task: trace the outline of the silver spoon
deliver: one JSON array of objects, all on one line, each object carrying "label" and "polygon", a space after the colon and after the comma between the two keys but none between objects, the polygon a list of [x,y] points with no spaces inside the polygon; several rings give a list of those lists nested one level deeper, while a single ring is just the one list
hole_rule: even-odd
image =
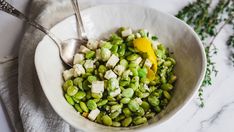
[{"label": "silver spoon", "polygon": [[70,39],[63,41],[62,41],[59,39],[52,33],[47,29],[36,22],[32,20],[31,20],[22,13],[16,9],[11,5],[4,0],[0,0],[0,10],[1,10],[18,18],[22,20],[40,30],[50,37],[55,43],[59,49],[60,57],[64,63],[71,67],[73,66],[73,57],[78,50],[80,46],[86,44],[88,40],[86,36],[80,14],[79,9],[79,7],[76,11],[76,15],[80,15],[76,17],[77,19],[77,23],[79,28],[78,29],[78,33],[81,35],[77,38],[79,39]]}]

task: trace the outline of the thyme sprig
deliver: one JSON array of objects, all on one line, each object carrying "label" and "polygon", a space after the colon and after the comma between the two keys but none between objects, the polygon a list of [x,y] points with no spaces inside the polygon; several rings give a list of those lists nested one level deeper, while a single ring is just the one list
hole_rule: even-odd
[{"label": "thyme sprig", "polygon": [[[198,96],[200,101],[200,106],[203,107],[204,105],[203,92],[203,88],[207,86],[212,85],[213,77],[217,75],[218,72],[216,68],[215,63],[212,59],[213,55],[217,54],[217,49],[215,45],[213,43],[215,39],[224,27],[228,24],[233,23],[233,14],[234,2],[231,0],[220,0],[213,10],[209,11],[210,6],[212,1],[210,0],[198,0],[186,6],[181,10],[180,10],[176,16],[180,19],[184,21],[192,27],[200,37],[203,43],[203,45],[205,49],[207,61],[207,67],[205,77],[203,81],[202,85],[199,90]],[[233,48],[234,50],[233,37],[231,37],[228,42],[229,46]],[[234,65],[234,52],[231,53],[231,58]],[[210,43],[207,43],[208,39],[210,39]],[[229,15],[224,15],[227,14]]]}]

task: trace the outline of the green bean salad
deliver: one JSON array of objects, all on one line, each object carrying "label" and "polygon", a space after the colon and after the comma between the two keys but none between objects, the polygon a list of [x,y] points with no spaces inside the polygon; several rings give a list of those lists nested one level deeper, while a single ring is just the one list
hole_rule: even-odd
[{"label": "green bean salad", "polygon": [[134,32],[129,28],[125,28],[121,27],[107,39],[99,41],[91,40],[85,45],[81,45],[78,53],[74,55],[73,68],[64,71],[63,74],[64,82],[62,87],[64,91],[67,102],[71,105],[83,116],[94,122],[108,126],[119,127],[128,127],[147,123],[152,118],[157,115],[160,111],[164,109],[170,100],[176,77],[173,70],[176,62],[170,55],[169,51],[159,42],[157,37],[152,35],[146,30],[141,30]]}]

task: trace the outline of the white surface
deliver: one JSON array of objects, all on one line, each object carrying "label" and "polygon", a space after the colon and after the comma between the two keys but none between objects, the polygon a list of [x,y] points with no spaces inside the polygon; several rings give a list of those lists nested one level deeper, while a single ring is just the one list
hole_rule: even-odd
[{"label": "white surface", "polygon": [[[206,64],[205,53],[201,42],[193,30],[187,25],[174,17],[150,8],[146,8],[141,6],[127,5],[119,4],[121,5],[107,5],[94,7],[81,12],[84,24],[88,37],[88,38],[101,39],[108,37],[112,32],[122,26],[126,27],[130,27],[135,30],[143,28],[148,30],[152,34],[158,35],[159,41],[169,48],[177,62],[175,70],[178,77],[172,99],[166,108],[162,112],[149,122],[150,125],[139,127],[146,131],[148,127],[157,129],[157,126],[161,126],[158,124],[163,124],[172,117],[186,105],[196,93],[204,77]],[[121,129],[105,127],[96,124],[87,120],[85,120],[80,116],[77,115],[77,111],[73,108],[69,107],[63,96],[64,93],[61,87],[62,82],[61,76],[63,69],[63,65],[59,56],[58,49],[52,40],[46,36],[39,44],[36,50],[35,57],[35,63],[37,74],[44,92],[51,105],[57,113],[59,115],[66,121],[73,126],[78,129],[89,131],[107,131],[105,132],[124,130],[136,130],[134,129]],[[54,26],[50,31],[63,40],[69,39],[77,34],[74,30],[76,21],[75,16],[71,16]],[[115,72],[109,70],[113,73]]]},{"label": "white surface", "polygon": [[[215,42],[219,50],[218,55],[214,57],[215,62],[217,63],[217,67],[219,71],[218,75],[215,80],[212,86],[206,88],[204,93],[205,99],[206,104],[204,108],[198,108],[198,99],[195,97],[191,103],[185,107],[183,111],[179,112],[175,118],[167,123],[167,126],[161,126],[158,131],[176,132],[180,131],[181,132],[218,132],[222,131],[229,132],[233,132],[234,126],[233,124],[234,120],[234,88],[233,90],[234,82],[234,72],[233,68],[228,64],[227,59],[228,53],[225,44],[228,34],[233,33],[230,27],[225,29],[218,37]],[[20,43],[14,41],[19,37],[19,29],[21,29],[21,24],[19,24],[20,21],[12,17],[5,14],[0,11],[0,57],[2,62],[2,58],[17,55],[17,50]],[[181,8],[187,4],[189,0],[148,0],[134,0],[134,4],[137,4],[152,7],[168,13],[175,14]],[[131,0],[80,0],[82,9],[92,6],[97,5],[108,3],[128,3],[133,1]],[[5,114],[0,110],[0,131],[6,132],[10,131],[8,123],[6,121]],[[25,4],[27,0],[11,0],[10,2],[14,4],[17,8],[23,9]]]}]

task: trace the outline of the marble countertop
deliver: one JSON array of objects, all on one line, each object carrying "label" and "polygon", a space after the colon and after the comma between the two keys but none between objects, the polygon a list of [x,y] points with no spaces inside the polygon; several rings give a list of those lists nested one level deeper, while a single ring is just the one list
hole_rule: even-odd
[{"label": "marble countertop", "polygon": [[[205,105],[204,109],[199,107],[199,101],[196,95],[192,101],[188,104],[171,119],[156,128],[151,128],[146,131],[153,132],[153,131],[162,132],[206,132],[218,132],[222,131],[229,132],[233,132],[234,128],[233,121],[234,123],[234,68],[228,62],[228,51],[225,43],[229,34],[233,34],[233,32],[229,26],[225,26],[225,30],[222,31],[214,42],[218,49],[218,54],[213,58],[216,63],[217,69],[219,71],[217,77],[214,78],[213,85],[205,88],[204,95]],[[17,61],[17,58],[19,43],[18,43],[22,35],[23,25],[20,21],[4,13],[0,12],[0,56],[0,71],[7,67],[9,65],[8,60]],[[184,6],[191,2],[190,0],[163,0],[134,0],[134,4],[142,5],[157,9],[171,14],[174,14]],[[103,4],[118,3],[129,3],[133,4],[133,0],[80,0],[81,9],[83,9],[97,5]],[[4,109],[3,104],[0,108],[0,127],[1,131],[6,132],[10,132],[11,130],[10,125],[8,121],[8,117],[7,113]],[[24,11],[27,4],[29,0],[9,0],[9,2],[22,11]],[[0,88],[4,79],[0,79]],[[16,84],[17,79],[14,80]],[[214,0],[214,3],[218,1]]]}]

